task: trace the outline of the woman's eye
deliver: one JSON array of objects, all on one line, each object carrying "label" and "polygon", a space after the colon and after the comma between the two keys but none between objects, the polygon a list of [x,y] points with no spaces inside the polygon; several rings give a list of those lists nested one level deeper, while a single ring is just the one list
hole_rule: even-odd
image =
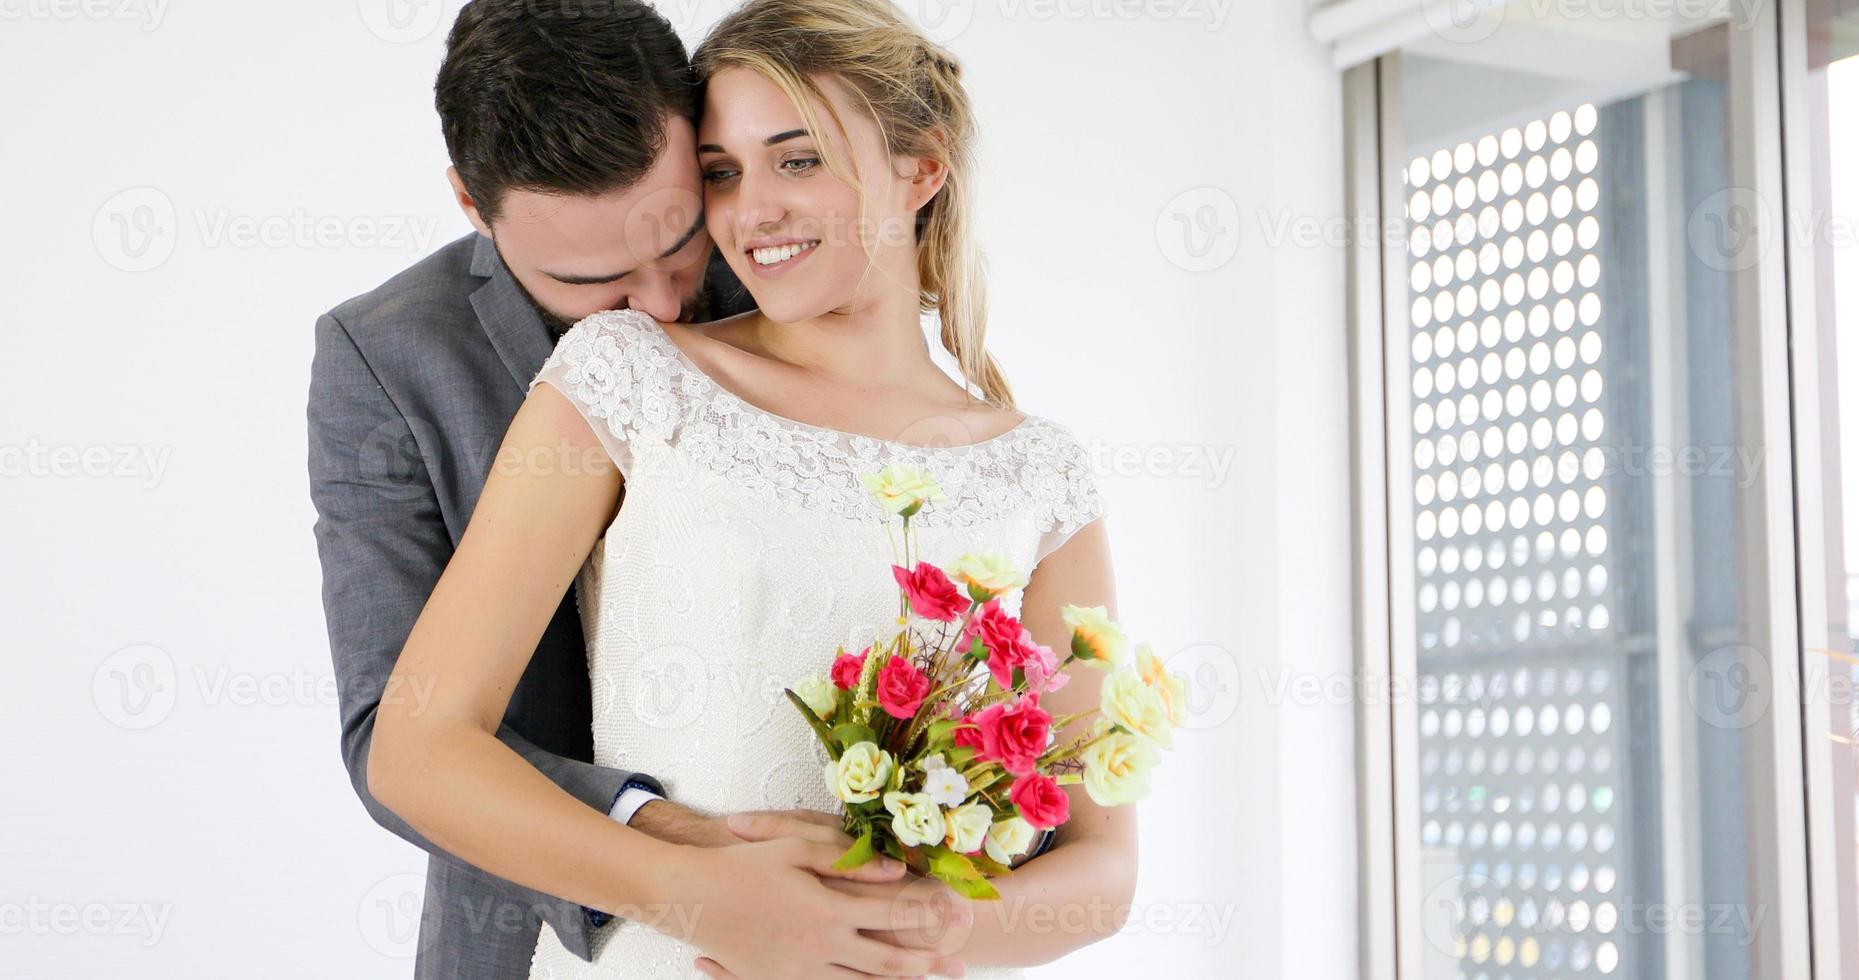
[{"label": "woman's eye", "polygon": [[792,173],[803,172],[819,165],[819,159],[812,157],[805,157],[801,158],[793,158],[782,161],[781,168]]},{"label": "woman's eye", "polygon": [[737,173],[737,171],[720,168],[705,171],[703,175],[703,180],[707,183],[715,184],[734,177]]}]

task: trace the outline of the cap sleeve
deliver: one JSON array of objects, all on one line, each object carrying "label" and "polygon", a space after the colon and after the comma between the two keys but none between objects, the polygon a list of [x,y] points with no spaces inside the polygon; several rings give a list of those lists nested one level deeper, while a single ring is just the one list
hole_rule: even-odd
[{"label": "cap sleeve", "polygon": [[1105,505],[1085,448],[1067,427],[1042,420],[1050,430],[1049,451],[1043,454],[1036,480],[1039,487],[1039,518],[1040,536],[1034,559],[1035,566],[1060,547],[1078,530],[1105,516]]},{"label": "cap sleeve", "polygon": [[660,328],[648,315],[633,310],[601,312],[578,322],[566,332],[529,386],[530,392],[545,382],[560,391],[585,419],[625,479],[630,477],[635,460],[634,451],[641,437],[642,404],[664,394],[662,357],[651,334]]}]

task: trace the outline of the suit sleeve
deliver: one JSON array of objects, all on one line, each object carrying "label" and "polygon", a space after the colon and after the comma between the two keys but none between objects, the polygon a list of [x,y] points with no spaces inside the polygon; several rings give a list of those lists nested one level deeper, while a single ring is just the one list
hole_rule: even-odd
[{"label": "suit sleeve", "polygon": [[[338,691],[343,759],[353,787],[370,816],[380,825],[430,853],[439,850],[368,793],[366,769],[376,712],[384,697],[419,697],[419,691],[385,689],[399,653],[454,549],[421,454],[422,427],[410,424],[386,392],[342,323],[330,314],[318,320],[308,406],[308,466],[311,496],[316,510],[315,537],[323,576],[322,594]],[[505,723],[497,736],[567,792],[604,814],[610,811],[625,783],[635,778],[664,792],[650,777],[567,758],[541,749]],[[543,916],[573,950],[589,921],[583,907],[506,882],[528,907],[543,909]]]}]

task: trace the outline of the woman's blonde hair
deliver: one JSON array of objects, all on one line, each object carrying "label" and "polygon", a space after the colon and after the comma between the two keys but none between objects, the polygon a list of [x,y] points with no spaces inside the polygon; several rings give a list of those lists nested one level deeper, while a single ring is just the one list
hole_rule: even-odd
[{"label": "woman's blonde hair", "polygon": [[[973,235],[972,145],[975,127],[970,102],[960,80],[960,66],[947,50],[929,40],[886,0],[750,0],[723,19],[698,48],[692,62],[705,82],[727,68],[748,68],[773,82],[794,102],[810,132],[825,135],[813,105],[822,105],[840,132],[847,131],[816,82],[817,76],[834,76],[877,125],[883,145],[893,155],[936,159],[946,170],[945,182],[935,197],[918,212],[916,234],[920,308],[938,313],[941,343],[955,359],[965,380],[987,403],[1011,411],[1015,403],[1003,372],[984,348],[987,317],[983,263]],[[862,185],[822,137],[821,154],[826,168],[853,187]]]}]

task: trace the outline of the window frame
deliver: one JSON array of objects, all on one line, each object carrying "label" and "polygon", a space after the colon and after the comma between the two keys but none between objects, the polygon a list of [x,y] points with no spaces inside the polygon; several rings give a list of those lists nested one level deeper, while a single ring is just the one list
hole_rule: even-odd
[{"label": "window frame", "polygon": [[[1418,923],[1423,890],[1420,874],[1417,710],[1410,695],[1417,681],[1414,587],[1413,475],[1407,435],[1389,425],[1407,418],[1406,343],[1390,341],[1390,323],[1404,328],[1407,299],[1399,103],[1402,57],[1398,50],[1343,73],[1345,211],[1356,230],[1345,258],[1347,280],[1357,708],[1359,945],[1364,980],[1421,980],[1426,941]],[[1751,771],[1773,791],[1743,800],[1752,856],[1750,898],[1768,907],[1751,959],[1762,977],[1839,979],[1838,916],[1842,914],[1832,875],[1810,875],[1809,852],[1825,855],[1832,846],[1826,739],[1808,737],[1828,723],[1824,699],[1804,698],[1797,692],[1826,691],[1826,658],[1808,653],[1828,639],[1821,530],[1825,521],[1817,454],[1795,450],[1818,445],[1819,391],[1813,376],[1813,243],[1777,227],[1769,247],[1738,283],[1734,325],[1740,348],[1756,351],[1756,370],[1741,372],[1739,443],[1766,446],[1759,478],[1742,513],[1754,557],[1744,584],[1748,633],[1777,655],[1767,657],[1770,709],[1746,736],[1757,751]],[[1801,3],[1761,4],[1746,30],[1729,29],[1731,173],[1745,175],[1759,200],[1783,203],[1760,217],[1787,216],[1809,185],[1805,133],[1802,94],[1806,68],[1806,16]],[[1665,820],[1688,809],[1669,805],[1687,792],[1682,765],[1673,773],[1671,711],[1674,688],[1661,685],[1661,752]],[[1668,976],[1699,976],[1699,951],[1676,929],[1666,934]],[[1667,875],[1685,872],[1684,862],[1667,860]],[[1794,322],[1811,326],[1795,336]]]}]

